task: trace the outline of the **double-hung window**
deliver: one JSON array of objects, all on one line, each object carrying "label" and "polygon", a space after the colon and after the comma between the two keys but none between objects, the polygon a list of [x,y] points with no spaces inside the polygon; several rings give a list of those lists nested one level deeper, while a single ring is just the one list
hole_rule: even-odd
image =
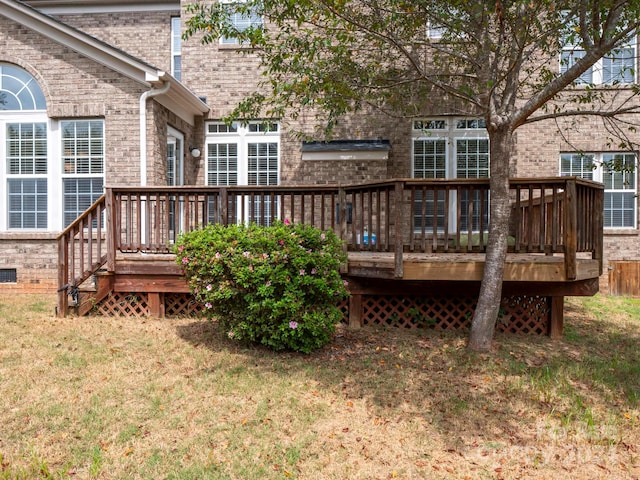
[{"label": "double-hung window", "polygon": [[[603,84],[607,85],[622,84],[630,84],[635,82],[636,76],[636,38],[635,34],[629,42],[613,50],[597,61],[593,66],[589,68],[575,80],[574,84]],[[560,54],[560,73],[564,73],[569,69],[578,61],[585,56],[585,51],[578,45],[576,45],[567,38]]]},{"label": "double-hung window", "polygon": [[[464,118],[440,118],[436,119],[414,120],[413,125],[413,135],[412,150],[413,166],[412,177],[427,179],[448,178],[489,178],[489,141],[484,120]],[[416,191],[414,206],[414,226],[416,230],[433,229],[435,221],[439,230],[444,228],[446,215],[448,224],[452,229],[458,226],[463,230],[477,230],[482,223],[486,228],[488,224],[487,207],[481,217],[478,208],[471,208],[472,214],[468,215],[469,207],[488,204],[488,195],[476,191],[472,193],[461,191],[460,198],[452,191],[447,205],[445,190]],[[461,210],[460,225],[456,225],[457,219],[455,204],[459,199]]]},{"label": "double-hung window", "polygon": [[171,17],[171,70],[172,74],[177,80],[181,81],[182,77],[181,74],[182,70],[181,57],[181,17]]},{"label": "double-hung window", "polygon": [[63,177],[63,205],[64,225],[67,226],[96,201],[103,194],[104,158],[105,153],[104,142],[104,120],[66,120],[60,122],[62,149]]},{"label": "double-hung window", "polygon": [[562,153],[560,159],[560,175],[565,176],[574,176],[585,179],[603,182],[605,187],[604,198],[604,227],[612,229],[637,228],[637,163],[635,154],[626,152],[612,153]]},{"label": "double-hung window", "polygon": [[[263,26],[263,19],[261,15],[256,12],[248,10],[243,4],[246,2],[235,0],[222,0],[227,9],[231,26],[233,28],[238,32],[243,32],[250,28],[257,28]],[[236,45],[240,43],[238,38],[234,37],[220,37],[220,43],[224,45]]]},{"label": "double-hung window", "polygon": [[[231,125],[217,122],[207,123],[206,152],[206,184],[213,186],[247,185],[258,186],[274,186],[279,184],[280,147],[279,123],[270,122],[251,122],[244,126],[235,124]],[[260,223],[268,223],[270,218],[277,213],[277,201],[272,202],[269,198],[257,199],[253,206],[245,205],[254,215],[248,220]],[[235,204],[230,207],[237,208],[241,206]]]},{"label": "double-hung window", "polygon": [[7,173],[8,229],[47,229],[48,225],[48,157],[47,126],[45,122],[26,122],[22,123],[7,123],[6,128],[6,157]]}]

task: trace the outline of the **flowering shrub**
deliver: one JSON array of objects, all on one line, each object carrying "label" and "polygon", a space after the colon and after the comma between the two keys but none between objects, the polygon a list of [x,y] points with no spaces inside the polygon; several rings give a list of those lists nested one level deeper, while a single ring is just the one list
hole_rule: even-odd
[{"label": "flowering shrub", "polygon": [[253,225],[212,225],[180,236],[175,248],[176,260],[183,269],[190,287],[197,300],[203,304],[209,318],[216,318],[232,340],[260,343],[276,350],[292,350],[308,353],[328,343],[342,314],[336,304],[349,295],[338,269],[346,260],[340,240],[333,231],[323,232],[311,226],[278,222],[272,226],[264,227]]}]

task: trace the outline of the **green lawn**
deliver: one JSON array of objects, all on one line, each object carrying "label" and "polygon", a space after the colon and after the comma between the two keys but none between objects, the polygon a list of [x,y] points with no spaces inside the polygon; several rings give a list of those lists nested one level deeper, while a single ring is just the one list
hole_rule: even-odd
[{"label": "green lawn", "polygon": [[209,322],[190,319],[54,318],[55,297],[0,294],[0,479],[66,478],[81,479],[497,479],[640,479],[640,300],[601,296],[567,300],[564,341],[535,337],[498,336],[493,353],[479,356],[466,351],[464,333],[443,334],[432,331],[374,330],[340,331],[331,345],[311,355],[283,354],[233,344]]}]

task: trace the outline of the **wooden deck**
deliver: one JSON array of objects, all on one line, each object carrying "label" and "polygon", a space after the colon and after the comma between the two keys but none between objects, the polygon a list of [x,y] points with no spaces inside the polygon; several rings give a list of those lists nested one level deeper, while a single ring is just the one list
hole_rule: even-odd
[{"label": "wooden deck", "polygon": [[[188,294],[188,288],[171,251],[179,233],[211,223],[255,222],[266,225],[278,219],[311,224],[322,229],[333,228],[344,241],[349,260],[344,272],[352,294],[349,316],[358,322],[361,315],[350,311],[359,308],[360,295],[412,294],[477,295],[485,261],[489,208],[488,180],[400,180],[352,186],[273,187],[114,187],[59,236],[59,315],[67,315],[70,294],[97,277],[96,287],[78,310],[81,315],[113,293],[137,292],[148,295],[148,314],[162,315],[164,294]],[[597,292],[598,277],[602,274],[602,185],[571,177],[512,180],[512,215],[508,255],[505,267],[505,292],[520,295],[540,295],[555,299],[552,311],[561,316],[561,299],[566,295],[592,295]]]}]

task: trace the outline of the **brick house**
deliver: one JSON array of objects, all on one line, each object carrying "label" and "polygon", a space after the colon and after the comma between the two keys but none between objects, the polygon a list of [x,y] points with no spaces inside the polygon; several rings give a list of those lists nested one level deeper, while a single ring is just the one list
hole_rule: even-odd
[{"label": "brick house", "polygon": [[[340,139],[330,149],[304,145],[289,132],[304,125],[304,118],[293,123],[284,118],[266,133],[261,123],[229,127],[218,120],[256,84],[258,60],[238,53],[239,46],[231,39],[221,39],[220,44],[204,46],[195,39],[182,42],[184,0],[79,1],[45,0],[0,0],[0,84],[0,214],[0,291],[56,291],[57,269],[56,236],[102,194],[104,186],[189,185],[316,185],[431,176],[439,169],[437,176],[484,177],[488,172],[488,138],[482,124],[475,119],[451,117],[446,105],[435,105],[429,115],[414,121],[398,121],[374,113],[347,118],[340,128]],[[552,177],[574,175],[605,182],[605,274],[600,278],[601,290],[640,294],[624,290],[625,276],[640,272],[640,245],[638,172],[625,176],[591,169],[589,162],[617,157],[635,163],[637,152],[613,150],[597,119],[566,127],[561,136],[554,121],[519,128],[517,135],[517,164],[513,164],[514,177]],[[465,148],[469,153],[468,171],[455,171],[454,150]],[[251,161],[252,148],[265,148],[265,164],[259,167]],[[637,45],[632,44],[622,62],[635,62]],[[428,152],[439,152],[435,167],[427,167]],[[606,84],[611,81],[594,71],[592,81]]]}]

